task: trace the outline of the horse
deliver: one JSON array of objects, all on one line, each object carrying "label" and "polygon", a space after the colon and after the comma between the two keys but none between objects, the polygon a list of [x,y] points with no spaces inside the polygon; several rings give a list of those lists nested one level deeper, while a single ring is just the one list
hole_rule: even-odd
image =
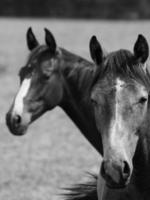
[{"label": "horse", "polygon": [[[149,94],[150,90],[150,75],[147,66],[147,61],[149,54],[149,47],[146,38],[140,34],[134,44],[133,53],[124,49],[109,53],[103,60],[103,52],[100,44],[95,36],[92,37],[90,43],[90,48],[91,56],[95,62],[97,69],[91,88],[91,100],[93,103],[95,118],[98,130],[101,134],[103,146],[103,160],[101,165],[100,176],[98,191],[98,199],[102,199],[107,200],[107,199],[124,200],[130,199],[135,200],[146,200],[150,199],[150,175],[149,171],[150,165],[150,98]],[[104,179],[103,184],[101,184],[102,179]]]},{"label": "horse", "polygon": [[26,35],[28,48],[31,52],[24,67],[21,68],[19,73],[20,81],[20,87],[6,116],[6,123],[11,133],[20,136],[25,134],[30,124],[41,116],[46,112],[58,106],[60,106],[68,115],[95,149],[102,155],[102,146],[101,137],[96,127],[92,105],[90,99],[90,87],[94,74],[95,69],[94,64],[84,59],[83,58],[57,46],[55,38],[49,30],[45,28],[45,45],[40,45],[33,32],[31,26],[28,30]]},{"label": "horse", "polygon": [[66,199],[69,200],[150,200],[150,120],[150,74],[148,70],[148,65],[147,61],[149,54],[149,46],[145,37],[140,34],[137,39],[134,45],[133,52],[125,49],[121,49],[107,54],[105,58],[103,56],[103,50],[95,35],[90,39],[90,50],[91,56],[96,65],[96,69],[95,76],[91,85],[91,99],[94,109],[95,118],[97,126],[102,138],[103,150],[103,159],[102,161],[99,175],[94,177],[95,178],[91,182],[74,186],[71,190]]}]

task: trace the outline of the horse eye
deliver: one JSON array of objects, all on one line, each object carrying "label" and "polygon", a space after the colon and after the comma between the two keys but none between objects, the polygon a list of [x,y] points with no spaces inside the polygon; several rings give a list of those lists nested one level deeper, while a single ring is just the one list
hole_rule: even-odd
[{"label": "horse eye", "polygon": [[147,98],[145,97],[141,97],[139,101],[140,104],[144,104],[147,100]]}]

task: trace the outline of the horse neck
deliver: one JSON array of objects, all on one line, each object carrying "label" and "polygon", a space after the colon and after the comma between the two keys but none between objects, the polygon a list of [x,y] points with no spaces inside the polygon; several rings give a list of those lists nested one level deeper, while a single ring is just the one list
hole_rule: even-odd
[{"label": "horse neck", "polygon": [[[147,199],[147,194],[149,198],[150,192],[150,129],[149,122],[150,124],[150,119],[148,119],[146,123],[147,124],[146,127],[147,127],[140,136],[135,154],[133,161],[133,165],[134,165],[132,180],[131,182],[134,182],[138,189],[140,191],[145,195],[145,199]],[[150,109],[148,112],[148,116],[150,116]]]},{"label": "horse neck", "polygon": [[97,130],[94,118],[93,112],[90,101],[90,86],[92,79],[94,67],[94,65],[80,57],[70,53],[63,49],[62,50],[63,65],[62,68],[64,91],[64,96],[62,101],[60,105],[63,109],[69,116],[74,122],[81,131],[86,138],[95,148],[98,152],[102,154],[102,144],[100,135]]}]

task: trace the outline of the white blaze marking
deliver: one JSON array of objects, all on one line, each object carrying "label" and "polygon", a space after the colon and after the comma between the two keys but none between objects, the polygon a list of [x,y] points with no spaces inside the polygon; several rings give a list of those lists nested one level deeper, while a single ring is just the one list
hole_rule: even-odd
[{"label": "white blaze marking", "polygon": [[31,80],[30,78],[26,79],[28,78],[24,79],[24,81],[23,81],[19,91],[15,99],[13,111],[15,114],[22,115],[23,109],[23,100],[25,96],[26,96],[28,91],[30,87]]},{"label": "white blaze marking", "polygon": [[147,64],[145,62],[143,67],[144,71],[145,72],[146,72],[147,66]]},{"label": "white blaze marking", "polygon": [[[110,141],[112,145],[115,145],[116,143],[116,138],[115,136],[117,128],[121,127],[121,120],[119,116],[119,111],[118,102],[117,104],[118,98],[120,93],[123,88],[124,83],[125,85],[124,81],[123,81],[119,79],[117,79],[116,82],[116,88],[115,101],[116,105],[115,106],[115,114],[114,118],[115,117],[113,121],[111,122],[110,133],[111,134],[110,137]],[[118,126],[120,127],[117,127]]]},{"label": "white blaze marking", "polygon": [[119,93],[122,89],[124,87],[122,86],[126,83],[118,78],[116,81],[116,96],[118,95],[118,91]]}]

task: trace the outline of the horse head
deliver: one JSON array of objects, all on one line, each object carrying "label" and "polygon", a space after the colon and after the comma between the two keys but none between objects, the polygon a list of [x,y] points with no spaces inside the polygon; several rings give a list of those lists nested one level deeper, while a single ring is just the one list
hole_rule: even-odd
[{"label": "horse head", "polygon": [[139,139],[146,131],[146,124],[148,120],[148,101],[150,85],[150,79],[149,74],[146,68],[146,63],[149,53],[149,49],[148,44],[144,36],[140,35],[135,43],[133,53],[127,50],[121,50],[109,53],[103,58],[103,52],[100,44],[95,36],[92,37],[90,41],[90,50],[91,56],[96,65],[96,71],[91,90],[91,100],[93,105],[96,123],[102,138],[104,156],[101,168],[101,174],[105,180],[107,185],[112,188],[124,188],[130,181],[133,169],[133,161],[135,153],[137,149]]},{"label": "horse head", "polygon": [[7,114],[6,119],[7,124],[11,132],[16,135],[21,135],[25,134],[29,124],[38,118],[44,113],[48,110],[53,108],[60,103],[63,97],[63,93],[62,78],[59,68],[61,64],[61,53],[57,47],[55,39],[51,32],[47,29],[45,29],[45,39],[46,45],[40,45],[30,27],[27,32],[27,44],[28,48],[31,52],[26,63],[24,67],[21,68],[19,73],[20,81],[20,87],[9,111]]}]

